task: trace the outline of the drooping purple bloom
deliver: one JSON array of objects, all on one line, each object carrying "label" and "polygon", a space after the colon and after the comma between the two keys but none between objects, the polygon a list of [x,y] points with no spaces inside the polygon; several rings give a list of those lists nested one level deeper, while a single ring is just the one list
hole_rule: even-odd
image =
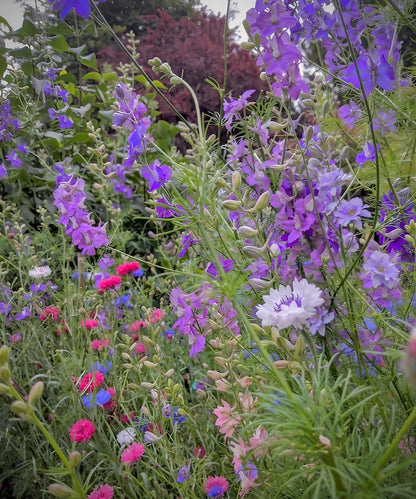
[{"label": "drooping purple bloom", "polygon": [[[360,164],[360,168],[366,161],[375,161],[375,151],[374,144],[371,142],[366,142],[363,147],[363,151],[356,156],[356,162]],[[380,147],[378,143],[377,146],[377,151],[379,151]]]},{"label": "drooping purple bloom", "polygon": [[345,105],[341,106],[338,110],[338,114],[344,124],[346,124],[349,128],[353,128],[356,122],[361,118],[363,114],[361,109],[354,101],[350,100],[349,105]]},{"label": "drooping purple bloom", "polygon": [[177,480],[178,483],[182,483],[188,479],[189,478],[190,470],[190,464],[187,466],[185,466],[181,467],[178,473]]},{"label": "drooping purple bloom", "polygon": [[60,128],[63,129],[71,128],[73,125],[74,124],[72,120],[65,115],[61,115],[57,117],[60,125]]},{"label": "drooping purple bloom", "polygon": [[0,164],[0,179],[5,176],[7,176],[7,170],[4,164]]},{"label": "drooping purple bloom", "polygon": [[143,166],[141,172],[143,177],[149,181],[149,193],[155,191],[170,179],[172,175],[172,171],[170,167],[163,165],[156,159],[153,163]]},{"label": "drooping purple bloom", "polygon": [[[73,8],[77,14],[86,19],[87,19],[90,13],[90,5],[89,0],[49,0],[49,2],[54,4],[52,8],[56,11],[60,11],[60,16],[63,20],[69,13]],[[102,0],[100,1],[106,1]]]}]

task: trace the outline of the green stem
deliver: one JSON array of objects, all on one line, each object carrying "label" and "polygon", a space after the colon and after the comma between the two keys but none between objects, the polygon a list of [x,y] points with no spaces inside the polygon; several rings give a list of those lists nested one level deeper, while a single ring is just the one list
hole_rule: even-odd
[{"label": "green stem", "polygon": [[383,467],[392,453],[396,450],[398,445],[416,418],[416,406],[415,406],[396,436],[380,459],[380,460],[375,467],[374,472],[373,470],[372,476],[375,477]]}]

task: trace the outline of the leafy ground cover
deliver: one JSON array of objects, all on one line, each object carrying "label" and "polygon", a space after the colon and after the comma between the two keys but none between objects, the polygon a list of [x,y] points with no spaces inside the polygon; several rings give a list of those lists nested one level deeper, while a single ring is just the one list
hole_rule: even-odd
[{"label": "leafy ground cover", "polygon": [[[403,32],[415,30],[413,2],[392,2],[257,0],[246,16],[247,39],[242,46],[255,57],[264,91],[228,92],[226,81],[212,83],[222,104],[219,111],[201,110],[196,93],[184,75],[156,56],[149,61],[157,81],[138,63],[140,48],[132,34],[124,46],[100,12],[100,2],[50,0],[45,10],[32,11],[15,33],[1,17],[4,38],[19,42],[12,48],[0,47],[1,98],[0,111],[0,278],[0,443],[0,491],[4,497],[128,498],[133,497],[201,498],[205,497],[360,498],[414,497],[415,471],[416,366],[415,293],[416,212],[414,204],[416,95],[410,45],[403,47]],[[102,31],[111,34],[126,58],[117,67],[100,66],[86,44],[73,42]],[[191,96],[194,110],[181,110],[177,89]],[[177,118],[169,122],[161,119],[160,102]],[[224,79],[229,55],[225,44]]]}]

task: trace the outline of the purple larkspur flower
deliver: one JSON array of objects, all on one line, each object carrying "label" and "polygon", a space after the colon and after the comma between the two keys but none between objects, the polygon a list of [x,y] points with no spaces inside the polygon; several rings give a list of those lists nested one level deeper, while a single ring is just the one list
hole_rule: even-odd
[{"label": "purple larkspur flower", "polygon": [[60,128],[63,129],[71,128],[73,125],[74,124],[72,120],[65,115],[61,115],[57,117],[60,125]]},{"label": "purple larkspur flower", "polygon": [[[375,161],[375,151],[374,144],[371,142],[366,142],[363,147],[363,151],[356,156],[356,162],[360,164],[360,168],[366,161]],[[379,151],[380,147],[378,143],[377,146],[377,151]]]},{"label": "purple larkspur flower", "polygon": [[7,176],[7,172],[8,173],[6,168],[4,164],[0,164],[0,178],[5,177],[3,176]]},{"label": "purple larkspur flower", "polygon": [[396,286],[397,286],[400,274],[399,268],[397,264],[397,256],[395,252],[385,253],[376,249],[376,251],[366,252],[365,259],[363,266],[363,270],[369,274],[372,287],[375,287],[383,285],[391,289]]},{"label": "purple larkspur flower", "polygon": [[250,89],[245,91],[238,99],[234,99],[230,96],[228,101],[224,99],[223,107],[224,113],[225,127],[229,132],[231,129],[231,124],[234,118],[238,118],[238,112],[242,110],[250,104],[247,99],[256,91],[254,89]]},{"label": "purple larkspur flower", "polygon": [[152,192],[158,189],[170,179],[172,175],[172,171],[170,167],[163,165],[156,159],[153,163],[143,166],[141,172],[143,177],[149,181],[149,188],[148,193]]},{"label": "purple larkspur flower", "polygon": [[23,166],[23,162],[18,156],[16,151],[15,150],[11,150],[9,154],[4,157],[7,159],[8,159],[12,167],[19,169],[20,168]]},{"label": "purple larkspur flower", "polygon": [[190,470],[190,464],[187,466],[182,466],[179,471],[178,473],[177,480],[178,483],[182,483],[185,481],[189,478]]},{"label": "purple larkspur flower", "polygon": [[[56,11],[60,11],[60,16],[63,20],[69,13],[73,8],[77,14],[86,19],[88,18],[91,9],[90,5],[89,0],[49,0],[49,2],[54,4],[52,8]],[[106,1],[102,0],[100,1]]]}]

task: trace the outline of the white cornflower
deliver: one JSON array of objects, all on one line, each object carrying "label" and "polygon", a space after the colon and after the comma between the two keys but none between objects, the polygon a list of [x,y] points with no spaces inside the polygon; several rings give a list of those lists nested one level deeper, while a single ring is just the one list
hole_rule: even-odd
[{"label": "white cornflower", "polygon": [[317,307],[321,306],[324,302],[322,295],[322,290],[313,284],[308,283],[306,279],[293,281],[293,290],[288,286],[281,285],[278,290],[271,289],[269,295],[264,296],[264,305],[257,305],[257,317],[262,320],[262,326],[275,326],[280,329],[291,327],[299,329],[306,325],[309,319],[314,316],[317,311]]},{"label": "white cornflower", "polygon": [[51,270],[49,266],[45,265],[40,267],[35,267],[29,270],[29,276],[36,279],[41,279],[47,277],[51,275]]},{"label": "white cornflower", "polygon": [[136,432],[134,428],[130,427],[119,432],[117,436],[117,440],[120,445],[128,445],[134,441],[136,434]]}]

